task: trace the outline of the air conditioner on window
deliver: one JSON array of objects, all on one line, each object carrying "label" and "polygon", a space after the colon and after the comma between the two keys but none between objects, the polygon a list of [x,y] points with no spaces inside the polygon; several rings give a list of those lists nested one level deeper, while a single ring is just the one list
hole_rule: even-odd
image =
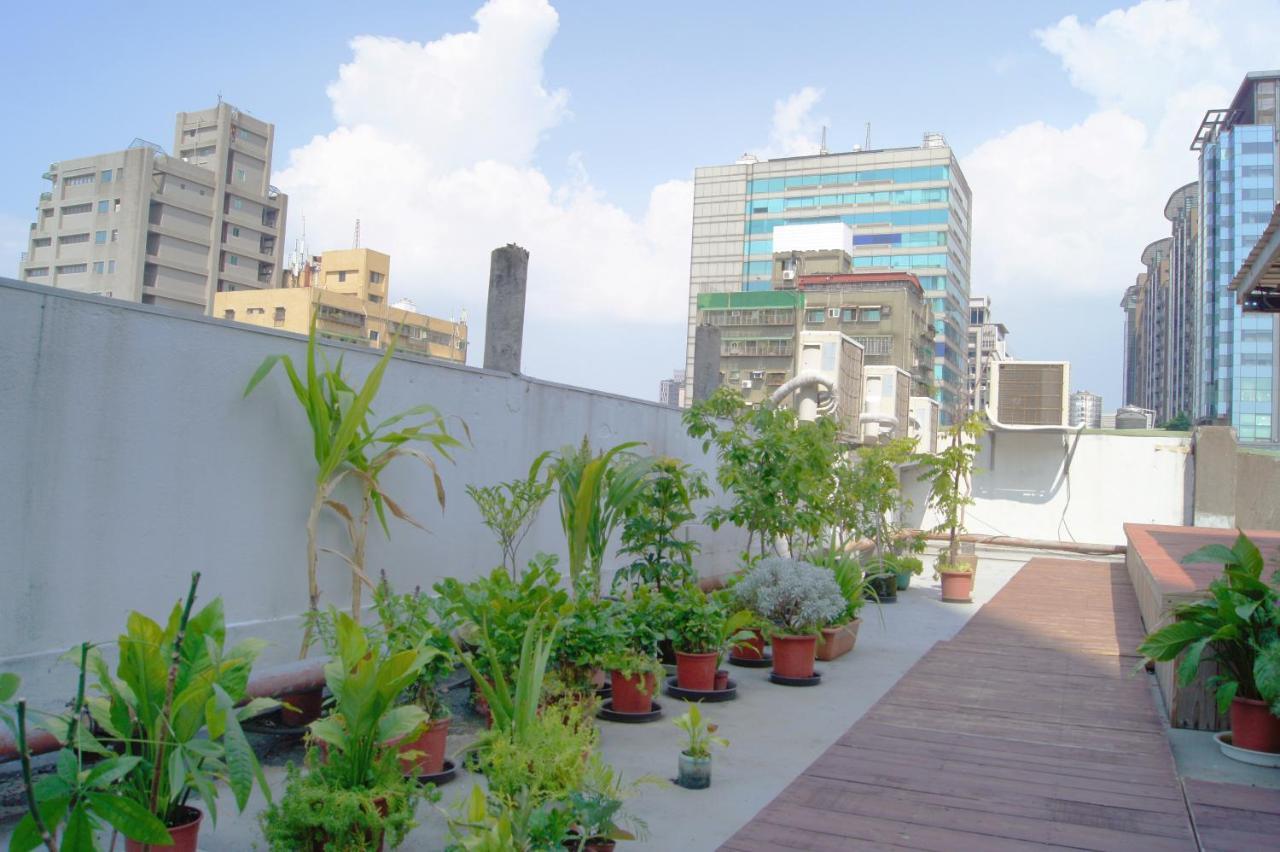
[{"label": "air conditioner on window", "polygon": [[828,308],[828,315],[830,318],[837,319],[841,316],[841,308]]},{"label": "air conditioner on window", "polygon": [[753,388],[753,382],[750,380],[741,380],[741,389],[745,390],[749,390]]},{"label": "air conditioner on window", "polygon": [[794,280],[796,276],[796,271],[793,269],[785,269],[782,273],[782,280]]}]

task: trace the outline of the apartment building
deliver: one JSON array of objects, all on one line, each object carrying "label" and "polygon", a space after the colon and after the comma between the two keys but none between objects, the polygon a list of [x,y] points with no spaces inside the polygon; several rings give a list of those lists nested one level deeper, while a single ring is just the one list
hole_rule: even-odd
[{"label": "apartment building", "polygon": [[691,394],[693,343],[701,295],[767,291],[774,289],[775,229],[791,225],[844,223],[852,228],[851,272],[911,272],[921,284],[932,315],[934,346],[931,387],[941,406],[941,421],[948,423],[965,408],[965,333],[969,288],[971,192],[954,155],[940,134],[928,133],[919,147],[852,151],[765,160],[746,155],[733,164],[698,168],[695,172],[690,288],[688,307],[687,392]]},{"label": "apartment building", "polygon": [[992,316],[990,297],[979,296],[969,298],[969,322],[967,332],[967,387],[970,409],[979,412],[986,410],[990,402],[990,386],[994,363],[1009,360],[1007,342],[1008,328],[1003,324],[995,321]]},{"label": "apartment building", "polygon": [[204,313],[210,311],[215,293],[280,286],[287,197],[269,184],[275,127],[222,102],[212,109],[176,115],[173,154],[166,154],[160,146],[137,139],[125,150],[53,163],[44,176],[53,186],[41,195],[18,276],[23,280],[126,300]]},{"label": "apartment building", "polygon": [[319,257],[305,259],[285,275],[288,282],[309,282],[309,286],[292,286],[266,290],[241,290],[214,294],[214,315],[224,319],[308,335],[313,313],[316,317],[318,337],[382,349],[394,338],[398,351],[465,363],[468,343],[466,320],[446,320],[419,313],[408,299],[389,304],[390,255],[364,248],[323,252]]},{"label": "apartment building", "polygon": [[697,322],[718,326],[721,331],[721,383],[738,389],[749,403],[759,405],[794,375],[800,314],[804,307],[804,294],[794,290],[706,293],[698,296]]}]

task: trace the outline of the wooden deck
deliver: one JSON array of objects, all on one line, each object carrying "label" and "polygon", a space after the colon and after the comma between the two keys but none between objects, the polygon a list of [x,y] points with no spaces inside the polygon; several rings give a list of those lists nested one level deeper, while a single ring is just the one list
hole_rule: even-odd
[{"label": "wooden deck", "polygon": [[[1035,558],[950,641],[937,643],[863,718],[721,848],[735,852],[788,849],[821,851],[871,848],[946,850],[1001,850],[1060,848],[1134,850],[1195,850],[1198,846],[1184,795],[1146,676],[1134,673],[1143,628],[1124,564]],[[1223,797],[1202,789],[1204,825],[1221,832]],[[1258,831],[1276,839],[1280,813],[1258,807]],[[1204,848],[1252,848],[1223,835],[1225,843]],[[1277,803],[1275,791],[1267,791],[1256,804]]]}]

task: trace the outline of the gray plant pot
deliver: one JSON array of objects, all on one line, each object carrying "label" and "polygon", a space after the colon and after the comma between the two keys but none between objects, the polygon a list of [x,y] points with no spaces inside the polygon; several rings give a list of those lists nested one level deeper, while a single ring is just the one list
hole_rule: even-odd
[{"label": "gray plant pot", "polygon": [[711,757],[694,757],[682,752],[679,756],[679,771],[677,781],[678,785],[688,789],[704,789],[710,786],[711,780]]}]

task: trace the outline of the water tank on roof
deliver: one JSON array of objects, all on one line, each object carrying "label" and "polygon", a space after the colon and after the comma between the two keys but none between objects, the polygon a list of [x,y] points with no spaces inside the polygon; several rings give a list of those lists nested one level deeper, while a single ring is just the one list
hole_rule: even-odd
[{"label": "water tank on roof", "polygon": [[1119,408],[1116,414],[1116,427],[1119,430],[1130,429],[1145,429],[1149,428],[1146,412],[1143,409],[1132,407]]}]

